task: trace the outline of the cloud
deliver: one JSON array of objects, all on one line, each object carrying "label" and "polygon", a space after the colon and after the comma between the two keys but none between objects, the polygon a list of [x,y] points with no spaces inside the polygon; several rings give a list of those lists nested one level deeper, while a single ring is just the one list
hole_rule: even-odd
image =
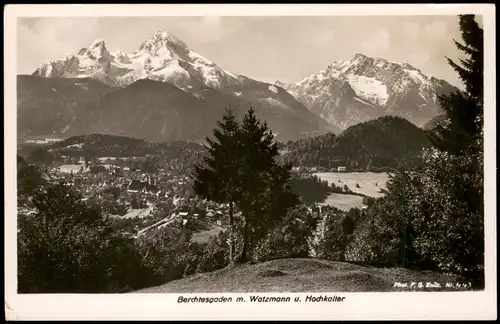
[{"label": "cloud", "polygon": [[89,44],[99,36],[98,29],[99,22],[97,18],[34,18],[29,19],[23,19],[18,21],[18,70],[22,73],[31,73],[42,62],[63,57],[69,54],[77,52],[83,46]]},{"label": "cloud", "polygon": [[425,50],[421,50],[417,51],[413,51],[409,56],[408,62],[412,62],[413,66],[414,65],[420,68],[423,68],[427,66],[431,59],[431,54],[429,51]]},{"label": "cloud", "polygon": [[321,46],[333,41],[335,40],[336,36],[335,32],[332,30],[328,30],[324,32],[319,32],[313,33],[310,39],[311,44],[319,45]]},{"label": "cloud", "polygon": [[443,21],[442,20],[434,19],[432,23],[425,25],[424,29],[427,37],[432,40],[438,41],[440,40],[447,39],[449,38],[448,33],[449,33],[448,29],[448,25]]},{"label": "cloud", "polygon": [[403,26],[403,30],[405,38],[412,42],[417,40],[421,37],[422,33],[421,27],[418,23],[414,22],[405,22]]},{"label": "cloud", "polygon": [[204,16],[193,22],[189,22],[185,23],[182,27],[183,32],[191,37],[196,39],[200,42],[213,42],[218,41],[222,39],[231,33],[231,30],[224,27],[223,19],[219,16]]},{"label": "cloud", "polygon": [[377,55],[386,51],[389,47],[391,43],[390,35],[385,27],[379,27],[369,35],[368,39],[365,40],[362,44],[362,49],[364,54],[371,55]]}]

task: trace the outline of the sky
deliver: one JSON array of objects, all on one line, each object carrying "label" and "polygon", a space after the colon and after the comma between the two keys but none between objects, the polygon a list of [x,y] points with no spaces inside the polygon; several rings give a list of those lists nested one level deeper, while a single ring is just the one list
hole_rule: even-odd
[{"label": "sky", "polygon": [[461,86],[458,76],[447,63],[445,57],[456,60],[460,54],[453,43],[453,39],[461,40],[457,16],[434,16],[287,16],[263,17],[247,16],[239,17],[231,16],[221,17],[213,16],[191,17],[63,17],[19,18],[17,29],[17,69],[19,74],[29,74],[46,61],[60,59],[90,45],[97,39],[103,39],[109,51],[133,52],[157,30],[168,30],[186,43],[190,48],[226,70],[262,81],[273,82],[277,81],[293,83],[325,69],[334,60],[351,60],[357,52],[399,63],[406,62],[421,70],[424,74],[444,79],[454,85]]}]

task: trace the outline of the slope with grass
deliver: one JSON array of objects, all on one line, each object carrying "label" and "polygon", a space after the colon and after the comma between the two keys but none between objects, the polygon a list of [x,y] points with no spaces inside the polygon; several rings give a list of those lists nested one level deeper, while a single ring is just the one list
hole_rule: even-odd
[{"label": "slope with grass", "polygon": [[[312,259],[278,259],[266,262],[240,265],[206,273],[197,274],[178,280],[172,281],[164,285],[140,290],[133,293],[194,293],[201,292],[205,293],[268,292],[376,292],[399,291],[455,291],[459,288],[445,288],[446,282],[456,284],[454,276],[430,272],[418,272],[400,268],[379,268],[363,266],[349,263]],[[442,288],[411,288],[395,287],[396,282],[409,284],[413,282],[432,283],[441,283]]]}]

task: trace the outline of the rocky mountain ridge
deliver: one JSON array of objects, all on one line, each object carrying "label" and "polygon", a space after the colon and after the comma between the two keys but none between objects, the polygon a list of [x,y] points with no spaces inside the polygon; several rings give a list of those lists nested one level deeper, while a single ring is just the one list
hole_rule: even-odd
[{"label": "rocky mountain ridge", "polygon": [[294,84],[276,83],[289,92],[313,112],[342,129],[346,128],[355,124],[387,115],[399,116],[405,118],[419,126],[423,126],[426,122],[443,113],[438,102],[438,95],[444,94],[458,90],[447,82],[436,78],[427,76],[420,70],[407,63],[399,64],[379,58],[374,58],[358,53],[350,61],[335,61],[324,70],[310,76]]},{"label": "rocky mountain ridge", "polygon": [[[339,129],[313,113],[281,87],[234,74],[225,70],[197,53],[168,31],[156,31],[153,36],[142,43],[137,51],[128,54],[120,51],[109,52],[103,40],[98,40],[74,54],[44,64],[34,71],[33,76],[18,76],[18,120],[20,133],[28,135],[63,135],[68,136],[85,134],[89,132],[129,136],[150,140],[200,140],[211,132],[216,120],[222,116],[223,109],[230,106],[237,110],[237,115],[241,116],[252,106],[256,111],[257,117],[266,121],[279,139],[284,140],[303,138],[329,132],[340,133]],[[103,84],[100,90],[95,93],[86,86],[78,86],[95,80]],[[74,92],[66,96],[66,88]],[[47,85],[56,83],[61,88]]]}]

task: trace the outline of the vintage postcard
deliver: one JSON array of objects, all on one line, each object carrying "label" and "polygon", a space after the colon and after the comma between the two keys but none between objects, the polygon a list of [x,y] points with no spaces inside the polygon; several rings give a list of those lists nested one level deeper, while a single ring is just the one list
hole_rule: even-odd
[{"label": "vintage postcard", "polygon": [[360,319],[496,319],[496,207],[495,24],[494,5],[302,5],[145,5],[123,5],[10,5],[5,8],[4,136],[5,140],[5,313],[8,320],[44,319],[191,320],[255,319],[343,320]]}]

